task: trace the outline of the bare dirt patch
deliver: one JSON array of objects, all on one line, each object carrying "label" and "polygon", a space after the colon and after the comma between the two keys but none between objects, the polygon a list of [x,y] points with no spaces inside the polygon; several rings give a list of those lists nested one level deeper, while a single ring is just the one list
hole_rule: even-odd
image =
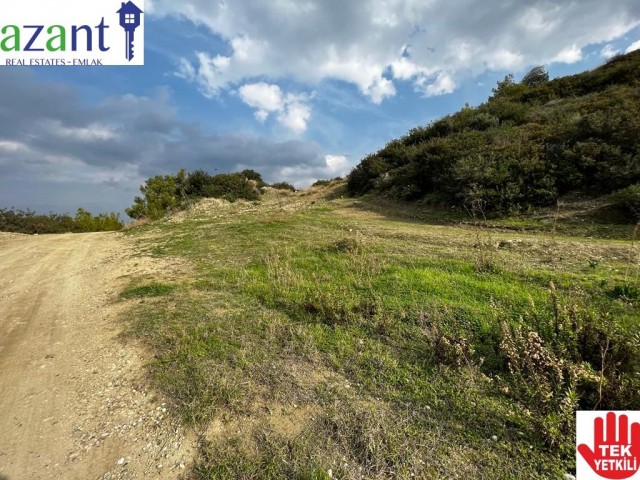
[{"label": "bare dirt patch", "polygon": [[164,400],[147,389],[144,374],[145,352],[131,342],[126,344],[119,338],[126,302],[116,301],[129,276],[161,274],[167,270],[160,263],[136,256],[128,240],[120,234],[91,234],[25,236],[1,234],[0,240],[0,433],[0,477],[9,479],[44,478],[82,479],[157,478],[176,479],[187,469],[195,451],[194,438],[168,417]]}]

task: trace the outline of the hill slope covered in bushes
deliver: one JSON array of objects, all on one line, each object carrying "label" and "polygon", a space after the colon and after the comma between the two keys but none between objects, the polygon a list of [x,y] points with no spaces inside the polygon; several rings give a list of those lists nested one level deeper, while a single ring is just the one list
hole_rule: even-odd
[{"label": "hill slope covered in bushes", "polygon": [[401,138],[392,141],[379,151],[364,158],[348,177],[349,194],[377,193],[405,200],[429,199],[439,203],[499,213],[511,213],[554,204],[560,196],[569,192],[580,192],[595,196],[608,194],[640,183],[640,50],[615,58],[595,70],[549,81],[545,68],[536,67],[518,83],[509,75],[493,89],[493,95],[478,107],[465,106],[462,110],[423,127],[414,128]]}]

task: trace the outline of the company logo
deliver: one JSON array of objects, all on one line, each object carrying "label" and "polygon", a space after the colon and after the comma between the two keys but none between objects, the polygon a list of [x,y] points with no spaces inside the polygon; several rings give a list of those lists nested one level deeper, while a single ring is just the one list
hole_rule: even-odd
[{"label": "company logo", "polygon": [[144,65],[144,0],[122,2],[118,0],[66,0],[62,2],[52,2],[48,0],[21,0],[4,9],[0,22],[0,66],[21,66]]},{"label": "company logo", "polygon": [[116,12],[120,15],[119,22],[120,26],[125,30],[125,42],[126,46],[125,53],[125,57],[128,61],[132,60],[134,56],[133,47],[135,30],[141,25],[141,16],[144,12],[129,0],[127,3],[122,3],[122,7]]},{"label": "company logo", "polygon": [[596,480],[607,479],[611,480],[632,479],[640,479],[640,474],[637,474],[640,469],[640,412],[636,411],[618,412],[596,412],[578,411],[576,414],[577,432],[577,478],[581,480]]}]

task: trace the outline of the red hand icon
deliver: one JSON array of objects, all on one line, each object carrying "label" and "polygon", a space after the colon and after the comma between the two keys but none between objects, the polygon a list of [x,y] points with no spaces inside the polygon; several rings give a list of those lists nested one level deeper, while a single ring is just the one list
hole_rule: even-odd
[{"label": "red hand icon", "polygon": [[[598,416],[594,422],[594,451],[586,444],[578,445],[578,451],[588,463],[594,472],[606,479],[617,480],[630,478],[640,469],[640,423],[634,422],[631,426],[631,434],[629,439],[629,428],[627,415],[620,415],[616,425],[616,414],[610,411],[606,416],[606,440],[604,420]],[[616,441],[616,430],[618,434]]]}]

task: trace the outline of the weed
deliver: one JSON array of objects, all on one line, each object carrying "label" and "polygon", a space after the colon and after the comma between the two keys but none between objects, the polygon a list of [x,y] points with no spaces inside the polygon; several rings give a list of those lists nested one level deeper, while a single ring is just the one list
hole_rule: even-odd
[{"label": "weed", "polygon": [[627,405],[640,401],[640,396],[636,393],[628,398],[628,390],[620,387],[629,384],[638,384],[638,373],[640,369],[633,352],[639,347],[637,334],[618,328],[606,313],[594,314],[576,304],[569,305],[560,303],[555,287],[552,283],[550,289],[550,310],[544,311],[532,305],[531,309],[514,324],[503,321],[500,351],[506,363],[508,372],[505,391],[529,409],[537,412],[536,418],[548,444],[554,448],[562,443],[562,439],[574,431],[574,411],[579,407],[585,409],[623,409]]}]

